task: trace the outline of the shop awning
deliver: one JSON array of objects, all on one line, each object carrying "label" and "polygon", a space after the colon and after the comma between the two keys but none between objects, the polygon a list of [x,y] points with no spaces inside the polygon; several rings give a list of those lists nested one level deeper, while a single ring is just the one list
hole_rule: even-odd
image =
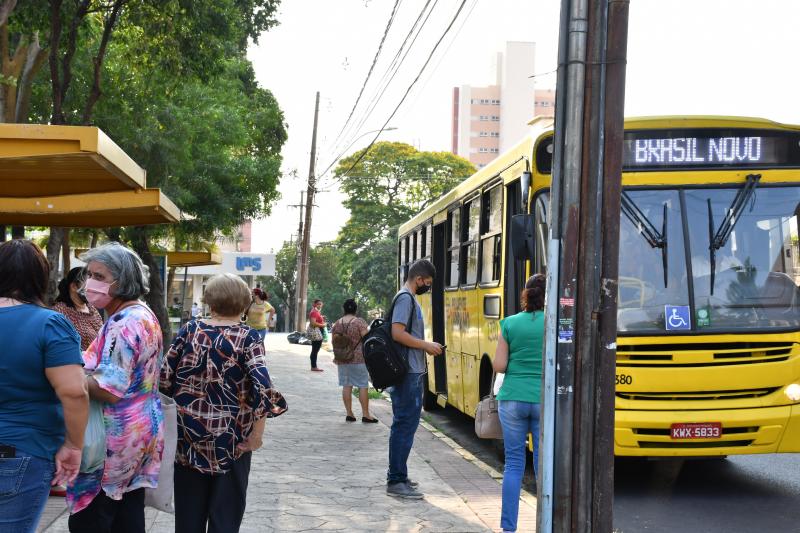
[{"label": "shop awning", "polygon": [[144,188],[146,184],[146,171],[134,162],[127,154],[97,127],[36,125],[38,124],[0,124],[0,196],[5,197],[39,197],[117,191]]},{"label": "shop awning", "polygon": [[[158,189],[140,189],[101,193],[90,193],[20,198],[14,197],[0,197],[0,224],[5,225],[83,227],[109,227],[174,223],[180,221],[181,215],[176,205]],[[0,169],[4,163],[0,159]],[[1,196],[6,191],[0,191]]]}]

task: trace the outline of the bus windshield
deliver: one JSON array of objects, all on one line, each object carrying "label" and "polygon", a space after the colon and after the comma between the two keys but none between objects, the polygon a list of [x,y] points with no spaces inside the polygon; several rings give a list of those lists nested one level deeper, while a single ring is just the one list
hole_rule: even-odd
[{"label": "bus windshield", "polygon": [[[800,187],[766,187],[761,185],[748,196],[748,200],[732,223],[734,228],[718,248],[711,245],[720,225],[728,214],[741,187],[719,188],[687,188],[679,190],[627,190],[627,196],[641,214],[638,218],[622,216],[620,230],[618,330],[622,333],[643,333],[730,332],[742,330],[800,329],[800,301],[798,287],[800,264],[794,265],[800,252],[797,214],[800,210]],[[665,247],[654,246],[644,230],[643,220],[662,231]]]}]

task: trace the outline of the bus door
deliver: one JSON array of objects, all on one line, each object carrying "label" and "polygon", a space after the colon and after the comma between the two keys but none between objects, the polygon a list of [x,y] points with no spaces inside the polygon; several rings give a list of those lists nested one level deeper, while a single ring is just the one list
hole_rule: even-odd
[{"label": "bus door", "polygon": [[[432,258],[437,274],[433,282],[431,298],[432,304],[432,341],[446,345],[445,332],[445,308],[444,301],[446,246],[447,248],[447,226],[445,222],[433,226]],[[447,394],[446,353],[433,358],[434,366],[433,372],[434,376],[434,392],[441,394]]]},{"label": "bus door", "polygon": [[503,304],[504,316],[510,316],[520,311],[520,297],[526,278],[525,261],[515,259],[511,248],[511,223],[513,215],[522,214],[526,211],[522,208],[521,187],[520,180],[518,180],[506,186],[505,252],[504,267],[504,293]]},{"label": "bus door", "polygon": [[462,277],[462,227],[461,223],[462,215],[462,210],[460,204],[448,212],[446,234],[447,244],[445,264],[446,265],[444,295],[445,325],[445,343],[447,347],[445,355],[447,382],[447,402],[463,412],[462,353],[462,326],[466,302],[460,287]]}]

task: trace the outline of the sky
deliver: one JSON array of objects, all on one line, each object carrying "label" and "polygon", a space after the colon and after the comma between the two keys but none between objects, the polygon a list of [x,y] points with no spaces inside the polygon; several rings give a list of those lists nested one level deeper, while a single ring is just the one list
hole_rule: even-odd
[{"label": "sky", "polygon": [[[533,74],[538,88],[554,88],[560,2],[556,0],[467,0],[455,23],[431,57],[435,45],[455,15],[462,0],[400,0],[371,77],[347,128],[342,131],[367,76],[396,0],[283,0],[278,16],[280,25],[262,35],[247,51],[260,84],[274,93],[285,115],[289,136],[283,150],[283,176],[279,187],[282,197],[268,218],[253,223],[253,252],[274,252],[297,234],[300,211],[291,205],[298,204],[309,173],[315,92],[321,93],[317,145],[318,193],[314,207],[311,241],[317,243],[334,239],[349,216],[330,173],[322,175],[340,153],[348,154],[367,145],[384,124],[396,129],[382,133],[380,140],[407,142],[421,150],[450,151],[451,142],[451,107],[453,86],[491,84],[494,78],[493,57],[510,41],[532,41],[537,44]],[[800,34],[795,27],[800,17],[800,3],[778,0],[669,0],[631,0],[630,9],[625,115],[709,114],[755,116],[800,125],[800,74],[794,58],[800,49]],[[417,38],[385,92],[377,98],[379,83],[426,2],[434,6]],[[417,75],[418,79],[391,121],[390,116]],[[430,55],[428,67],[419,74]]]}]

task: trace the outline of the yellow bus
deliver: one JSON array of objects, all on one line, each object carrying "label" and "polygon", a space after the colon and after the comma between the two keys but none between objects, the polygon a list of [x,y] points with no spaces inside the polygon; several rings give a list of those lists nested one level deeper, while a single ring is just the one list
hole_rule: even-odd
[{"label": "yellow bus", "polygon": [[[753,117],[635,117],[625,121],[620,232],[618,331],[616,373],[615,454],[622,456],[709,456],[800,451],[800,230],[800,128]],[[398,275],[400,283],[408,265],[418,258],[431,258],[439,272],[431,292],[421,297],[429,339],[446,345],[445,357],[429,357],[425,409],[449,405],[473,417],[479,399],[489,393],[492,361],[501,318],[517,312],[523,283],[529,273],[545,271],[553,138],[553,127],[538,120],[527,138],[486,166],[399,228]],[[513,257],[510,232],[515,214],[528,218],[530,258]]]}]

